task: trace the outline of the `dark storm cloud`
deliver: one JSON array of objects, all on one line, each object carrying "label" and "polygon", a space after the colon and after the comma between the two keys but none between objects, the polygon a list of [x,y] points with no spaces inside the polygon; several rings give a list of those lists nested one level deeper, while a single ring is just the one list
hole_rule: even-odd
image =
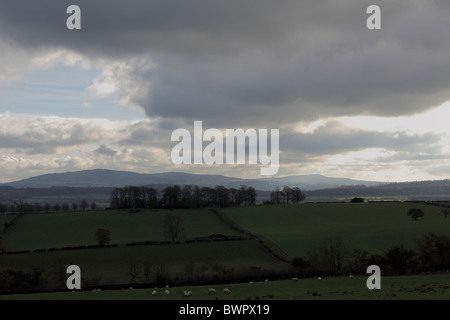
[{"label": "dark storm cloud", "polygon": [[450,99],[450,4],[444,1],[380,0],[375,3],[381,6],[381,30],[371,31],[366,28],[366,9],[373,1],[342,0],[300,1],[239,0],[179,1],[121,1],[117,0],[77,1],[82,10],[82,31],[68,31],[65,27],[65,10],[72,1],[32,0],[3,1],[0,6],[0,35],[14,40],[18,46],[33,50],[54,47],[65,47],[79,52],[93,59],[127,59],[131,56],[147,55],[156,66],[150,70],[143,72],[137,66],[130,66],[130,73],[135,75],[133,82],[144,93],[130,99],[141,106],[152,117],[183,119],[189,124],[194,120],[204,120],[207,126],[223,127],[250,126],[276,126],[284,123],[330,116],[363,114],[383,116],[406,115],[422,111]]}]

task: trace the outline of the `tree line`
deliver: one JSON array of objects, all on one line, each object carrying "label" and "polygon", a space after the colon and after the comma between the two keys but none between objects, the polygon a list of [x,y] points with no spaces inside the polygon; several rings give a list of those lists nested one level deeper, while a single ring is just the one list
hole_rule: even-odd
[{"label": "tree line", "polygon": [[276,190],[272,191],[270,194],[270,201],[266,201],[265,204],[286,204],[293,203],[297,204],[305,199],[305,195],[302,190],[297,187],[292,188],[288,186],[285,186],[282,188],[277,187]]},{"label": "tree line", "polygon": [[123,188],[114,188],[111,193],[110,200],[110,207],[113,209],[153,208],[188,208],[211,207],[251,206],[256,204],[257,193],[253,187],[242,186],[238,189],[221,186],[211,187],[202,187],[195,185],[186,185],[182,187],[178,185],[165,187],[162,191],[150,187],[140,186],[127,186]]},{"label": "tree line", "polygon": [[450,267],[450,237],[446,235],[438,235],[431,232],[415,240],[417,248],[413,249],[406,248],[402,245],[398,245],[387,248],[382,254],[369,255],[369,252],[361,248],[349,249],[340,236],[330,236],[323,239],[320,243],[309,250],[305,256],[292,258],[292,266],[305,274],[329,274],[336,275],[346,273],[364,273],[368,265],[379,265],[385,274],[402,275],[410,273],[417,273],[425,271],[429,271],[433,272],[443,270],[448,270]]},{"label": "tree line", "polygon": [[62,203],[55,202],[49,203],[50,202],[38,203],[29,203],[25,200],[19,199],[8,205],[0,202],[0,214],[10,213],[13,214],[39,213],[62,212],[84,211],[90,210],[96,210],[98,206],[95,202],[89,202],[85,199],[83,199],[78,202],[75,201],[71,203],[64,202]]}]

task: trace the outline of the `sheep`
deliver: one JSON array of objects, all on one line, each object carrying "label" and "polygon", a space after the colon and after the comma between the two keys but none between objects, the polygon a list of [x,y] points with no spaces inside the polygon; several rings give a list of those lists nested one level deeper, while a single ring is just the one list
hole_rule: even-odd
[{"label": "sheep", "polygon": [[129,287],[130,290],[133,290],[133,287]]},{"label": "sheep", "polygon": [[230,289],[226,288],[224,288],[223,291],[223,293],[227,294],[231,293]]},{"label": "sheep", "polygon": [[157,291],[155,290],[152,291],[152,296],[156,296],[157,295]]},{"label": "sheep", "polygon": [[351,279],[354,279],[354,276],[353,275],[349,275],[350,280]]},{"label": "sheep", "polygon": [[167,289],[163,292],[167,295],[171,294],[169,293],[171,292]]},{"label": "sheep", "polygon": [[263,282],[267,283],[268,281],[268,279],[264,279],[266,280]]},{"label": "sheep", "polygon": [[320,277],[316,278],[319,280],[322,280],[322,278]]},{"label": "sheep", "polygon": [[208,291],[209,295],[210,294],[216,293],[216,290],[213,288],[209,288]]},{"label": "sheep", "polygon": [[294,281],[298,281],[299,279],[296,277],[294,277],[290,280]]},{"label": "sheep", "polygon": [[249,284],[253,284],[253,281],[250,281]]},{"label": "sheep", "polygon": [[185,297],[193,296],[192,295],[192,291],[184,291],[184,293],[183,293]]}]

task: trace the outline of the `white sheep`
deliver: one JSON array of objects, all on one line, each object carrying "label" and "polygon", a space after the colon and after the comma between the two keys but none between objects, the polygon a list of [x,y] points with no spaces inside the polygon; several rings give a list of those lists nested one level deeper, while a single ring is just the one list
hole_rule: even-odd
[{"label": "white sheep", "polygon": [[300,280],[296,277],[293,277],[292,280],[293,281],[297,281]]},{"label": "white sheep", "polygon": [[152,296],[156,296],[157,295],[157,291],[155,290],[152,291]]},{"label": "white sheep", "polygon": [[129,287],[130,290],[133,290],[133,287]]},{"label": "white sheep", "polygon": [[349,275],[350,280],[351,279],[354,279],[354,276],[353,275]]},{"label": "white sheep", "polygon": [[192,291],[184,291],[184,293],[183,293],[185,297],[193,296],[192,295]]},{"label": "white sheep", "polygon": [[216,293],[216,290],[213,288],[209,288],[208,291],[209,295],[210,294]]},{"label": "white sheep", "polygon": [[228,294],[231,293],[230,289],[226,288],[224,288],[223,290],[223,294],[224,293]]},{"label": "white sheep", "polygon": [[322,278],[320,277],[316,278],[319,280],[322,280]]},{"label": "white sheep", "polygon": [[266,278],[264,282],[266,283],[270,280],[267,279]]},{"label": "white sheep", "polygon": [[249,284],[253,284],[253,281],[250,281]]},{"label": "white sheep", "polygon": [[167,289],[163,292],[167,295],[171,294],[169,293],[171,292]]}]

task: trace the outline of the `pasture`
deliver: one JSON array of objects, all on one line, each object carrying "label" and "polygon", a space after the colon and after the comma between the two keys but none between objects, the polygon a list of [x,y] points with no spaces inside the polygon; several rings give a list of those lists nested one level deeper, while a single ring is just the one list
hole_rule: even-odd
[{"label": "pasture", "polygon": [[245,273],[257,270],[261,272],[265,270],[278,271],[287,271],[288,265],[277,260],[263,251],[255,240],[237,240],[235,241],[221,241],[193,243],[135,246],[122,246],[110,248],[101,248],[74,250],[63,250],[24,254],[0,255],[0,265],[9,269],[31,272],[33,268],[39,268],[43,273],[43,278],[47,280],[49,288],[65,287],[65,280],[67,279],[66,268],[73,263],[81,267],[82,273],[82,282],[84,286],[121,284],[126,283],[154,283],[159,280],[173,283],[185,279],[205,279],[217,277],[221,277],[225,274],[231,277],[236,274]]},{"label": "pasture", "polygon": [[[313,246],[318,245],[323,238],[329,236],[340,236],[349,249],[362,248],[373,254],[380,254],[389,247],[402,244],[406,247],[413,249],[417,246],[414,240],[429,232],[450,235],[450,219],[445,219],[440,213],[439,207],[418,203],[318,203],[314,204],[286,205],[275,205],[222,209],[224,215],[243,228],[268,239],[290,256],[292,257],[305,255]],[[421,208],[425,214],[423,219],[415,221],[406,215],[408,208]]]},{"label": "pasture", "polygon": [[[8,254],[0,255],[0,268],[31,273],[35,268],[41,271],[42,289],[64,288],[67,276],[65,272],[68,265],[75,264],[82,269],[82,287],[124,285],[171,285],[174,295],[151,297],[149,289],[44,294],[40,295],[23,295],[28,299],[182,299],[183,285],[187,283],[213,283],[235,282],[216,286],[218,290],[226,286],[233,290],[231,295],[210,297],[204,287],[196,287],[193,299],[431,299],[448,298],[450,287],[449,274],[394,277],[383,277],[381,292],[369,291],[365,285],[366,277],[356,276],[353,282],[346,277],[324,278],[321,282],[314,278],[297,281],[273,281],[280,277],[288,277],[296,272],[290,265],[274,258],[256,240],[200,241],[172,244],[159,244],[127,246],[130,242],[165,241],[163,224],[165,215],[170,214],[180,217],[186,238],[190,240],[215,234],[238,237],[243,235],[218,218],[211,210],[203,209],[180,210],[142,210],[134,213],[124,210],[78,212],[74,213],[30,214],[20,217],[4,236],[3,243],[5,249],[12,251],[47,249],[43,252]],[[221,209],[221,213],[237,225],[271,242],[292,257],[303,256],[325,237],[334,235],[341,236],[349,249],[360,248],[367,250],[372,254],[379,254],[391,246],[402,244],[414,250],[416,239],[429,232],[450,235],[450,219],[445,219],[440,213],[439,207],[417,203],[320,203],[314,204],[257,206]],[[93,233],[98,227],[111,230],[111,241],[116,247],[63,250],[48,249],[97,244]],[[414,207],[420,208],[426,213],[423,219],[415,221],[406,215],[407,210]],[[250,287],[248,283],[237,283],[245,279],[253,279],[258,282],[264,276],[271,280],[257,288],[259,282]]]},{"label": "pasture", "polygon": [[[450,296],[450,273],[443,274],[382,277],[381,290],[369,290],[366,286],[367,276],[358,276],[351,280],[347,277],[336,277],[324,278],[320,281],[315,278],[301,279],[295,282],[291,280],[270,281],[266,283],[241,283],[197,286],[169,287],[170,295],[164,294],[165,287],[156,289],[158,295],[152,296],[152,292],[156,288],[114,290],[65,292],[13,295],[0,295],[0,300],[150,300],[160,301],[165,300],[179,300],[187,302],[193,300],[448,300]],[[184,297],[183,292],[188,290],[193,292],[192,297]],[[213,294],[207,293],[210,287],[215,288],[217,292]],[[223,288],[229,288],[231,293],[227,294],[223,292]]]},{"label": "pasture", "polygon": [[236,231],[232,230],[208,210],[195,209],[197,210],[142,210],[133,214],[125,210],[97,211],[63,213],[29,214],[21,217],[5,236],[3,245],[6,250],[13,251],[53,248],[59,248],[69,246],[92,245],[97,244],[94,234],[97,228],[105,228],[111,231],[111,243],[122,244],[133,242],[152,241],[164,241],[164,215],[169,214],[180,216],[184,230],[187,239],[215,234],[234,235],[240,235]]},{"label": "pasture", "polygon": [[16,215],[7,214],[9,215],[4,214],[0,214],[0,231],[3,230],[4,224],[7,223],[8,223],[15,218]]}]

